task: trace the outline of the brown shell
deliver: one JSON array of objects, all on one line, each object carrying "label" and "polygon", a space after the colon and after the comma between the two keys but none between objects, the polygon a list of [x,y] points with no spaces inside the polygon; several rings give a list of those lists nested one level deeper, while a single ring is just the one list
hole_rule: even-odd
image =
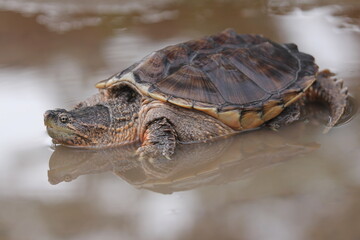
[{"label": "brown shell", "polygon": [[314,82],[318,68],[312,56],[298,51],[295,44],[279,44],[259,35],[237,34],[230,29],[212,36],[167,47],[158,51],[154,52],[110,79],[99,83],[97,87],[101,88],[110,87],[122,83],[127,82],[133,85],[142,93],[148,96],[184,107],[197,109],[217,118],[235,129],[247,129],[256,127],[280,114],[283,108],[300,98],[305,90]]}]

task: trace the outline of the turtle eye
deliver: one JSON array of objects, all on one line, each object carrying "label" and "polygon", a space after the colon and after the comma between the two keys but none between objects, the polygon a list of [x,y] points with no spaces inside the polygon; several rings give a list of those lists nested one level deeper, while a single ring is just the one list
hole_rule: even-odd
[{"label": "turtle eye", "polygon": [[67,115],[62,114],[62,115],[59,116],[60,121],[63,123],[67,123],[69,119]]}]

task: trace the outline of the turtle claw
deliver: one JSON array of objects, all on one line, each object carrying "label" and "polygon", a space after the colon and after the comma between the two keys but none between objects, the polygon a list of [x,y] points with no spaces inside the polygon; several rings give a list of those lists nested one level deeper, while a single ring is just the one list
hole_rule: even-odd
[{"label": "turtle claw", "polygon": [[278,130],[279,126],[277,127],[273,127],[271,125],[270,129],[273,131],[278,132],[280,131]]}]

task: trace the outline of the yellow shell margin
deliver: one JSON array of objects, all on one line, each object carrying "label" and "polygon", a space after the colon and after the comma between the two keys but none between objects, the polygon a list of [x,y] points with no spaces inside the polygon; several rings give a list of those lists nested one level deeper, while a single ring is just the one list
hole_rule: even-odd
[{"label": "yellow shell margin", "polygon": [[283,109],[296,101],[303,96],[305,91],[311,86],[316,79],[316,76],[309,77],[300,85],[304,89],[296,94],[287,101],[281,103],[277,100],[268,100],[268,102],[273,101],[277,102],[277,104],[271,104],[268,109],[264,106],[268,105],[265,103],[261,110],[246,110],[242,112],[243,109],[237,109],[220,112],[209,104],[199,102],[195,102],[193,106],[191,101],[184,99],[174,97],[170,97],[157,92],[148,92],[150,84],[140,84],[136,83],[135,78],[131,71],[120,78],[114,76],[107,80],[102,81],[96,84],[96,87],[100,90],[115,86],[121,84],[128,84],[139,92],[144,95],[158,100],[164,102],[168,102],[178,106],[190,109],[195,109],[203,112],[222,121],[223,123],[236,130],[241,130],[255,128],[267,121],[275,117],[281,113]]}]

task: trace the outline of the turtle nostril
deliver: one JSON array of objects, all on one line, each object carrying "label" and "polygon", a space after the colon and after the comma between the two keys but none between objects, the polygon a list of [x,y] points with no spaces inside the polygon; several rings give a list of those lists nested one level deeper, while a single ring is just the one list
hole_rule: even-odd
[{"label": "turtle nostril", "polygon": [[56,115],[54,111],[53,110],[49,110],[45,112],[44,115],[44,124],[47,126],[51,126],[51,122],[53,122],[55,115]]},{"label": "turtle nostril", "polygon": [[49,118],[54,115],[54,112],[51,110],[49,110],[44,113],[44,118],[45,120]]}]

